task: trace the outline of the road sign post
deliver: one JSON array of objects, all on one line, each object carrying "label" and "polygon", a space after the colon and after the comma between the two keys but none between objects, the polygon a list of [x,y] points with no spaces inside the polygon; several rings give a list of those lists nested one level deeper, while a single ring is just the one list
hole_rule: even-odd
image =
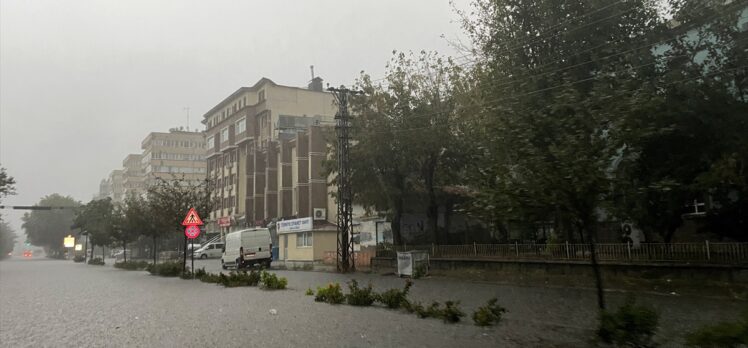
[{"label": "road sign post", "polygon": [[[182,223],[182,225],[186,227],[185,230],[185,237],[186,235],[184,251],[185,252],[183,266],[183,274],[184,272],[184,264],[186,263],[187,241],[192,241],[199,236],[200,232],[199,226],[204,225],[198,214],[194,208],[190,208]],[[194,250],[191,250],[191,272],[194,278],[195,271],[194,270]]]}]

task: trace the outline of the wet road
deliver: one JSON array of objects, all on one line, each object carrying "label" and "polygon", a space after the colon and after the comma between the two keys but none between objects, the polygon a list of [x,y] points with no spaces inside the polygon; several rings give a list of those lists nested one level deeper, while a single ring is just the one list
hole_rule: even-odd
[{"label": "wet road", "polygon": [[[11,259],[0,263],[0,347],[74,346],[79,347],[353,347],[481,347],[498,346],[575,347],[585,345],[593,333],[596,320],[594,292],[580,289],[536,288],[461,282],[440,278],[418,279],[412,289],[412,298],[423,302],[457,299],[468,314],[461,324],[449,325],[434,319],[419,319],[415,316],[382,308],[360,308],[343,305],[335,306],[314,302],[312,298],[304,295],[305,290],[331,281],[344,282],[353,277],[364,283],[372,280],[377,290],[402,285],[404,281],[395,277],[365,274],[345,275],[315,272],[276,271],[289,279],[289,291],[265,291],[258,288],[227,288],[195,281],[150,276],[145,272],[121,271],[110,266],[96,267],[64,261]],[[658,339],[667,346],[678,346],[683,332],[703,324],[735,317],[745,304],[731,301],[641,294],[639,300],[655,305],[662,315],[662,329]],[[493,295],[509,310],[499,327],[481,328],[472,325],[469,314]],[[198,261],[195,266],[213,270],[217,260]],[[613,304],[622,302],[624,295],[611,292],[608,296]]]}]

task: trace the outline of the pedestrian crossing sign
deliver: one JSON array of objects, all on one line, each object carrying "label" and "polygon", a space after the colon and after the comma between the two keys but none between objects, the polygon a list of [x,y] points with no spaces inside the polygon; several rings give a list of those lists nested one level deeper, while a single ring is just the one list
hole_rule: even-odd
[{"label": "pedestrian crossing sign", "polygon": [[188,226],[203,225],[203,223],[195,209],[191,207],[188,213],[182,223],[183,226]]}]

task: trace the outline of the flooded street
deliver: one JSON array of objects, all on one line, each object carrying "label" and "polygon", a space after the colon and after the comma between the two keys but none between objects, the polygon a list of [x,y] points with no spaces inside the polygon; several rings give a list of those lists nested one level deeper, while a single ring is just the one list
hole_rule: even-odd
[{"label": "flooded street", "polygon": [[[361,283],[372,282],[377,290],[402,286],[404,281],[395,277],[367,274],[345,275],[317,272],[279,271],[275,272],[289,279],[289,290],[267,291],[256,288],[226,288],[197,281],[155,277],[145,272],[127,272],[108,266],[101,267],[78,264],[67,261],[11,259],[0,264],[0,292],[2,296],[0,323],[0,343],[4,347],[45,346],[147,347],[258,346],[287,347],[364,347],[419,346],[439,347],[544,346],[571,347],[585,345],[592,335],[596,321],[594,292],[586,290],[555,288],[534,288],[467,282],[438,278],[416,279],[410,298],[427,303],[431,301],[460,300],[467,315],[460,324],[451,325],[434,319],[419,319],[414,315],[377,307],[365,308],[317,303],[303,293],[307,288],[355,278]],[[668,346],[678,346],[680,333],[703,324],[737,315],[742,304],[729,301],[693,298],[640,295],[639,300],[655,306],[662,316],[662,326],[658,340]],[[482,328],[474,326],[469,317],[473,310],[495,295],[508,312],[498,327]],[[624,299],[620,293],[609,293],[610,300],[614,305]],[[199,261],[196,266],[210,266],[218,260]]]}]

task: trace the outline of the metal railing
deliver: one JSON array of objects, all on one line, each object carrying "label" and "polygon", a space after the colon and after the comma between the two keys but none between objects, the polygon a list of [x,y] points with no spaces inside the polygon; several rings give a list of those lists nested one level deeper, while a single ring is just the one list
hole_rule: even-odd
[{"label": "metal railing", "polygon": [[[691,262],[721,264],[735,264],[748,263],[748,243],[712,243],[706,241],[702,243],[642,243],[637,245],[630,243],[602,243],[596,244],[596,248],[598,260],[603,261],[638,262],[668,262],[687,263]],[[581,261],[590,260],[590,245],[569,243],[557,244],[524,244],[515,243],[511,244],[425,245],[404,245],[400,246],[382,245],[377,246],[376,257],[394,257],[397,252],[416,250],[427,251],[432,258],[493,259],[520,260],[550,260],[563,261],[568,260]]]}]

